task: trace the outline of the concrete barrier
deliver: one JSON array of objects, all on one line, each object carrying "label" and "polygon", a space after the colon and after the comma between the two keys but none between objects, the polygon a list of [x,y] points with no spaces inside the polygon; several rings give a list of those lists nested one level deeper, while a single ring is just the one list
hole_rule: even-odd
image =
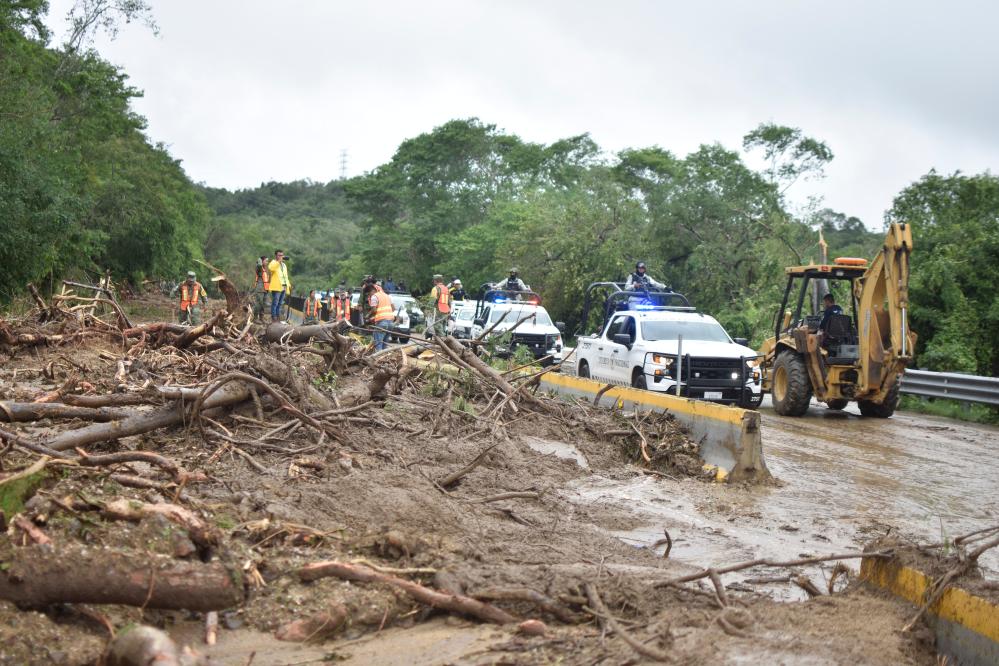
[{"label": "concrete barrier", "polygon": [[[766,465],[762,450],[760,427],[760,415],[754,411],[660,393],[626,387],[614,386],[601,396],[601,404],[620,408],[652,410],[668,412],[687,428],[692,439],[700,444],[701,457],[706,463],[725,471],[721,476],[733,481],[747,481],[760,482],[770,480],[772,476]],[[591,399],[607,385],[593,380],[553,373],[542,376],[540,388],[564,395]]]},{"label": "concrete barrier", "polygon": [[[949,587],[929,609],[925,619],[935,634],[937,653],[947,656],[949,664],[968,665],[999,665],[999,604],[961,588],[959,580],[955,586]],[[931,577],[914,568],[904,565],[896,559],[865,558],[862,562],[860,576],[865,583],[885,590],[911,603],[916,607],[921,607],[934,581]]]}]

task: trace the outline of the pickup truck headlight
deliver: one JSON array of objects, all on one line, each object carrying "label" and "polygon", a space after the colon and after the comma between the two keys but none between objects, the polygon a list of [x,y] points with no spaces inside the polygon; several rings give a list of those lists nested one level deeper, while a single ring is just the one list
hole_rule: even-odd
[{"label": "pickup truck headlight", "polygon": [[662,365],[668,368],[672,366],[674,362],[674,357],[670,356],[663,355],[657,354],[652,354],[652,360],[654,364]]}]

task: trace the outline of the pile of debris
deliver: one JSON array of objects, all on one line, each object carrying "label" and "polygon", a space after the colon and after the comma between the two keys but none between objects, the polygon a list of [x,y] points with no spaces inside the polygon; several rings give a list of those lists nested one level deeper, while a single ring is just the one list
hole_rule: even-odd
[{"label": "pile of debris", "polygon": [[[670,475],[701,474],[697,448],[667,415],[620,415],[538,393],[540,373],[502,373],[451,337],[375,353],[343,323],[296,327],[278,323],[253,331],[251,314],[236,301],[197,328],[162,322],[134,324],[109,292],[85,300],[65,293],[18,320],[0,321],[0,353],[8,357],[0,372],[1,508],[10,539],[1,547],[0,599],[24,608],[46,609],[74,603],[77,634],[80,616],[94,618],[102,631],[133,623],[165,624],[168,610],[205,612],[210,634],[223,610],[290,641],[328,637],[347,627],[380,626],[429,607],[501,624],[543,615],[562,622],[579,622],[589,601],[574,572],[564,584],[571,593],[563,601],[524,585],[540,585],[545,575],[536,570],[514,587],[491,584],[520,567],[462,567],[504,553],[529,557],[560,549],[570,570],[580,558],[627,547],[570,519],[549,530],[551,508],[565,504],[551,491],[553,484],[588,472],[575,463],[531,450],[523,441],[547,437],[585,450],[590,465],[616,474],[629,455],[651,461],[649,468]],[[378,583],[376,593],[354,586],[312,595],[289,608],[278,589],[329,578]],[[165,636],[145,630],[115,643],[114,654],[147,654],[168,648]],[[16,631],[7,643],[24,661],[52,659],[51,649]],[[521,533],[555,532],[549,542],[526,547]],[[60,651],[68,663],[89,663],[94,651]],[[55,614],[49,633],[72,633]]]}]

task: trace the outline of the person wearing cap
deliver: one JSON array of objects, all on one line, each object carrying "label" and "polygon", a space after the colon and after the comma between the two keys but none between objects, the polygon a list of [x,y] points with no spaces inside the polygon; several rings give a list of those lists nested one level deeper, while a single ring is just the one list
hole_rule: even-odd
[{"label": "person wearing cap", "polygon": [[637,291],[653,289],[662,290],[666,289],[666,285],[653,279],[647,274],[646,262],[640,261],[636,263],[635,270],[628,278],[627,286],[633,290]]},{"label": "person wearing cap", "polygon": [[271,322],[280,320],[280,316],[285,296],[291,293],[291,285],[284,254],[282,250],[278,249],[275,252],[275,258],[268,264],[269,278],[268,290],[271,296]]},{"label": "person wearing cap", "polygon": [[350,293],[346,287],[346,283],[341,283],[337,289],[335,295],[331,296],[331,302],[329,308],[330,316],[332,321],[337,322],[346,320],[349,324],[351,315],[351,302]]},{"label": "person wearing cap", "polygon": [[433,304],[428,323],[428,331],[433,335],[446,336],[445,328],[451,309],[452,297],[448,287],[444,284],[444,280],[442,274],[435,274],[433,277],[434,286],[431,290],[431,299]]},{"label": "person wearing cap", "polygon": [[200,324],[200,318],[199,303],[207,304],[207,294],[202,286],[197,280],[195,271],[188,271],[187,278],[179,287],[181,296],[180,309],[180,322],[186,324],[194,326]]},{"label": "person wearing cap", "polygon": [[464,301],[467,296],[460,279],[454,278],[450,287],[450,293],[452,301]]},{"label": "person wearing cap", "polygon": [[391,292],[396,291],[397,287],[391,276],[387,276],[384,282],[384,286],[383,287],[386,292]]}]

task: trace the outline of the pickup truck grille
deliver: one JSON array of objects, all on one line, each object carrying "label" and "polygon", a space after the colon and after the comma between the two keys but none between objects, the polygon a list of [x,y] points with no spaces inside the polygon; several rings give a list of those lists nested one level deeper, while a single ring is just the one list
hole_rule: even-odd
[{"label": "pickup truck grille", "polygon": [[[743,383],[742,366],[744,362],[740,359],[691,357],[684,356],[683,370],[683,384],[710,386],[738,386]],[[669,368],[667,376],[672,379],[676,380],[676,363]],[[737,378],[732,380],[732,373],[737,373]]]},{"label": "pickup truck grille", "polygon": [[554,336],[542,334],[523,334],[514,332],[512,336],[511,341],[511,346],[514,347],[522,345],[529,347],[536,357],[543,356],[548,349],[554,346],[556,337]]},{"label": "pickup truck grille", "polygon": [[742,377],[742,370],[741,365],[745,362],[740,359],[716,358],[705,358],[691,357],[689,365],[685,369],[689,369],[690,379],[694,381],[698,379],[723,380],[730,380],[733,372],[737,373]]}]

